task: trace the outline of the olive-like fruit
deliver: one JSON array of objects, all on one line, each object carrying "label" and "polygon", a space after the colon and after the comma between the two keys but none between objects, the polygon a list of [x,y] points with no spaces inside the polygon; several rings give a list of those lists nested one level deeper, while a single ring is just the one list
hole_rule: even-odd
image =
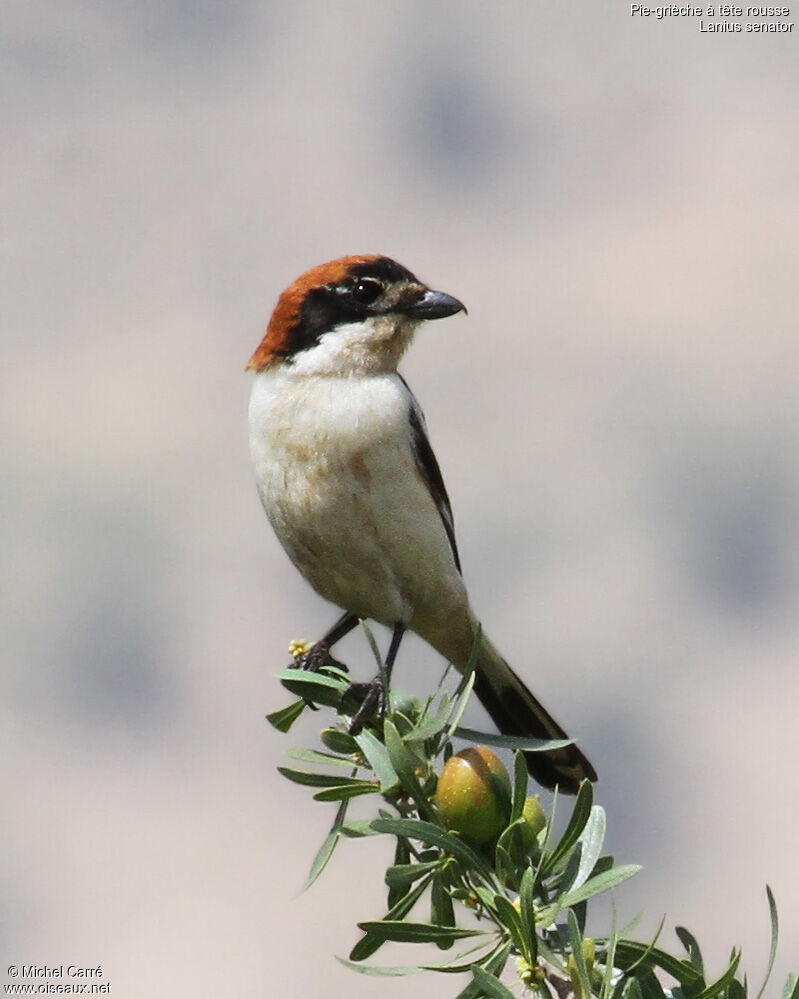
[{"label": "olive-like fruit", "polygon": [[511,785],[507,769],[495,752],[485,746],[474,746],[465,749],[448,760],[439,778],[435,799],[440,814],[447,828],[458,832],[480,845],[497,837],[509,820]]}]

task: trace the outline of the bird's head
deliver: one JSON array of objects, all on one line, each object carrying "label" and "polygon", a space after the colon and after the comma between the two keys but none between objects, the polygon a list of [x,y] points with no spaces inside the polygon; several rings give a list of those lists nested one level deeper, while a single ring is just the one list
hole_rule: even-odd
[{"label": "bird's head", "polygon": [[313,268],[301,276],[282,293],[272,315],[266,334],[247,365],[248,369],[260,371],[274,364],[288,365],[299,374],[350,374],[360,372],[394,371],[420,321],[441,318],[466,310],[459,300],[443,292],[432,290],[401,265],[383,255],[345,256]]}]

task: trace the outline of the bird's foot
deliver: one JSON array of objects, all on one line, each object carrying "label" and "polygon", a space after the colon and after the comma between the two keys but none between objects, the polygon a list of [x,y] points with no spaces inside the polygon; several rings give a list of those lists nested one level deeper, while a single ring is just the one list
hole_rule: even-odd
[{"label": "bird's foot", "polygon": [[377,677],[369,683],[352,683],[343,696],[346,702],[349,698],[359,704],[350,724],[349,730],[350,735],[356,735],[360,733],[368,721],[375,719],[382,721],[386,714],[387,696],[381,677]]},{"label": "bird's foot", "polygon": [[323,672],[325,668],[332,667],[346,673],[349,672],[347,666],[333,657],[330,652],[330,645],[322,640],[314,644],[303,641],[293,641],[288,648],[293,657],[293,661],[288,668],[293,669],[301,669],[313,672]]}]

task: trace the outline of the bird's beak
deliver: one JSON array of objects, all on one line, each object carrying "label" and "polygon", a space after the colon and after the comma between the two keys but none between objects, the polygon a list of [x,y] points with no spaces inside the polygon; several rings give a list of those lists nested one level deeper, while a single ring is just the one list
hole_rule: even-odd
[{"label": "bird's beak", "polygon": [[429,289],[425,289],[423,294],[419,297],[402,305],[401,310],[404,314],[414,319],[425,320],[439,319],[453,315],[461,311],[467,312],[466,307],[457,299],[443,292]]}]

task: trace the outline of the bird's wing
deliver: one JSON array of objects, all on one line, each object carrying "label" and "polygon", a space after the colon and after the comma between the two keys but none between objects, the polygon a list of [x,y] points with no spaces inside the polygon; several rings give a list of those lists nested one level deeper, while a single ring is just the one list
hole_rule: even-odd
[{"label": "bird's wing", "polygon": [[440,468],[428,438],[424,415],[415,397],[404,379],[398,375],[409,397],[409,421],[411,441],[415,460],[418,470],[437,508],[450,544],[457,570],[461,573],[461,566],[455,537],[453,513]]}]

